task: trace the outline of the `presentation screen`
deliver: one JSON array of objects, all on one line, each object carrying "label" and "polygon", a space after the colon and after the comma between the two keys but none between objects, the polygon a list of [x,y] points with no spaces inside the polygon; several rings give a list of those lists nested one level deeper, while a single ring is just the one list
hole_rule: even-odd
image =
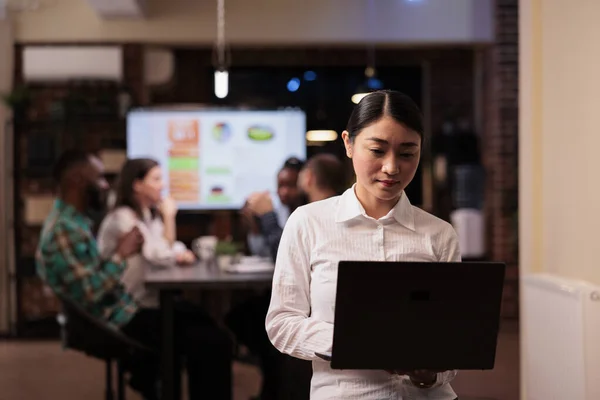
[{"label": "presentation screen", "polygon": [[221,110],[177,111],[159,110],[136,110],[129,113],[127,119],[127,158],[149,157],[157,160],[164,170],[165,195],[170,194],[178,203],[180,210],[209,210],[238,209],[242,207],[248,195],[255,191],[269,191],[275,194],[277,189],[276,176],[287,158],[294,156],[304,160],[306,156],[306,116],[302,110],[263,111]]}]

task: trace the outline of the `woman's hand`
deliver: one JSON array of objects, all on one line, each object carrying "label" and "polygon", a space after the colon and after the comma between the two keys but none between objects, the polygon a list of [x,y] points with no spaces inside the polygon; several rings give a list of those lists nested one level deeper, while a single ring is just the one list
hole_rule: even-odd
[{"label": "woman's hand", "polygon": [[407,374],[412,382],[418,386],[422,386],[425,388],[433,386],[437,380],[437,372],[433,371],[425,370],[417,370],[411,372]]},{"label": "woman's hand", "polygon": [[178,211],[177,205],[175,201],[172,197],[168,196],[163,199],[162,200],[158,207],[160,211],[164,218],[174,218],[176,215]]},{"label": "woman's hand", "polygon": [[189,250],[177,254],[176,257],[176,263],[183,266],[186,265],[190,265],[195,263],[196,259],[196,258],[193,252]]},{"label": "woman's hand", "polygon": [[437,380],[437,373],[444,371],[421,370],[415,370],[411,371],[403,370],[387,370],[388,373],[398,375],[404,375],[408,376],[413,383],[417,386],[425,388],[429,388],[435,384]]}]

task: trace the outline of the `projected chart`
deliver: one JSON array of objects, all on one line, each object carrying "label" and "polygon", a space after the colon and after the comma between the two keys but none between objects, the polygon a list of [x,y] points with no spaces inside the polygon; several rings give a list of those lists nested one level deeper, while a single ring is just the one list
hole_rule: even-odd
[{"label": "projected chart", "polygon": [[266,111],[221,111],[217,110],[189,111],[149,111],[137,110],[128,114],[127,150],[129,158],[148,157],[156,159],[165,169],[166,189],[175,199],[181,209],[240,209],[248,195],[255,191],[276,191],[276,175],[286,159],[293,156],[306,159],[305,131],[305,114],[298,110]]}]

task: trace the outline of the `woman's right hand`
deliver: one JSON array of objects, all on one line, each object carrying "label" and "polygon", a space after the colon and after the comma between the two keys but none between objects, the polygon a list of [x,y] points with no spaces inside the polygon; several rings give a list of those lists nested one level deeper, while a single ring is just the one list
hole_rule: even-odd
[{"label": "woman's right hand", "polygon": [[177,205],[175,200],[170,196],[163,198],[161,202],[158,207],[159,210],[163,216],[163,217],[167,218],[171,218],[175,217],[178,211]]}]

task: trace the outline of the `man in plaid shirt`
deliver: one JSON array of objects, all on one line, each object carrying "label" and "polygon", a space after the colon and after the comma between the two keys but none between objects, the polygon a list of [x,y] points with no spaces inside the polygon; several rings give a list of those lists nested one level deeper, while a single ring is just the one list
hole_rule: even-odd
[{"label": "man in plaid shirt", "polygon": [[[121,283],[121,276],[126,268],[125,259],[140,252],[143,242],[143,237],[137,226],[118,240],[117,252],[107,261],[100,257],[92,229],[92,222],[86,215],[101,211],[108,187],[102,162],[96,156],[76,151],[67,151],[58,161],[54,174],[59,186],[58,198],[44,224],[36,255],[37,272],[42,279],[58,294],[85,308],[92,315],[111,324],[129,336],[158,351],[160,344],[160,310],[139,308]],[[189,389],[189,400],[208,398],[214,400],[231,400],[231,370],[232,346],[228,335],[220,330],[213,321],[201,311],[188,307],[175,308],[175,331],[177,350],[186,361]],[[153,360],[132,360],[130,385],[144,396],[145,400],[158,400],[157,387],[158,364]]]},{"label": "man in plaid shirt", "polygon": [[61,192],[43,226],[36,256],[38,274],[54,291],[81,306],[94,316],[120,327],[128,323],[136,312],[138,308],[119,281],[125,267],[124,259],[140,251],[143,239],[137,227],[122,238],[117,253],[109,260],[101,260],[92,231],[92,221],[84,214],[90,209],[100,209],[103,197],[102,193],[108,189],[108,184],[104,176],[103,164],[98,158],[82,153],[72,151],[64,154],[56,167],[55,178],[61,185]]}]

